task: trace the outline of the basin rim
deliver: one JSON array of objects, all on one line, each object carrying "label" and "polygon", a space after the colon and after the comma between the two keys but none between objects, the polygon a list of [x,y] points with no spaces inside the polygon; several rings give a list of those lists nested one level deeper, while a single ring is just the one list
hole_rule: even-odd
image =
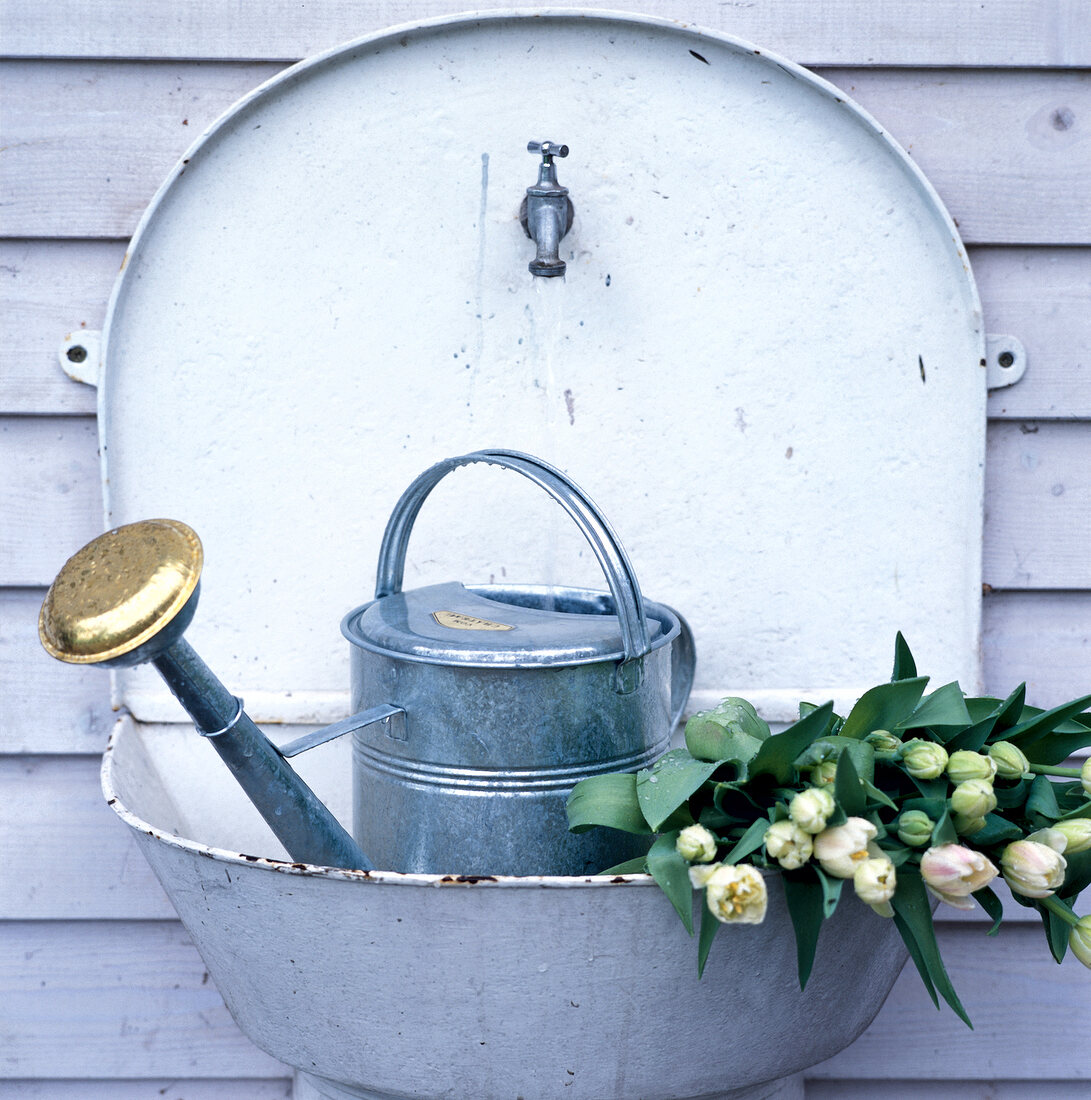
[{"label": "basin rim", "polygon": [[126,805],[114,784],[114,751],[117,739],[127,725],[139,725],[131,715],[125,713],[114,723],[102,760],[100,774],[102,791],[107,803],[123,822],[135,831],[146,834],[167,846],[225,863],[259,868],[284,874],[399,886],[551,889],[594,888],[627,886],[638,887],[653,887],[657,885],[652,876],[644,873],[606,876],[551,876],[471,875],[456,873],[407,873],[378,870],[350,870],[245,853],[206,844],[160,828],[143,819]]}]

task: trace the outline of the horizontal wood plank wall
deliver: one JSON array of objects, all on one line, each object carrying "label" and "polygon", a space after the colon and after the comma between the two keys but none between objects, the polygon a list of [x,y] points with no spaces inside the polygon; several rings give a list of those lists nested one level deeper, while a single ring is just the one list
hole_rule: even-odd
[{"label": "horizontal wood plank wall", "polygon": [[[292,1094],[287,1071],[239,1034],[164,894],[98,790],[98,756],[113,718],[105,675],[55,665],[36,646],[36,615],[45,588],[64,558],[101,528],[94,391],[62,373],[57,351],[65,334],[100,328],[127,239],[155,190],[195,137],[237,98],[291,61],[381,27],[462,10],[460,0],[327,0],[323,2],[206,0],[152,8],[140,0],[0,0],[0,75],[5,97],[0,124],[0,286],[0,852],[0,1100],[138,1100],[271,1100]],[[1030,700],[1047,706],[1091,689],[1091,212],[1091,24],[1082,1],[846,0],[767,0],[754,4],[628,0],[625,6],[735,34],[815,68],[873,113],[924,169],[969,243],[988,331],[1019,336],[1028,352],[1025,380],[989,397],[983,648],[987,688],[999,694],[1026,678]],[[986,939],[981,921],[950,912],[938,929],[944,955],[978,1029],[970,1033],[948,1011],[933,1010],[913,972],[905,972],[873,1026],[851,1048],[808,1073],[808,1098],[889,1096],[920,1100],[952,1095],[1009,1100],[1033,1092],[1065,1100],[1091,1092],[1091,1051],[1075,1037],[1091,1034],[1091,983],[1074,959],[1055,967],[1028,911],[1011,905],[999,940]]]},{"label": "horizontal wood plank wall", "polygon": [[[721,3],[717,0],[628,0],[623,9],[728,33],[764,46],[804,64],[1066,67],[1091,65],[1091,37],[1081,0],[1051,0],[1043,3],[1009,0],[970,4],[960,0],[931,0],[925,5],[906,0],[811,0],[802,14],[796,0]],[[264,0],[259,4],[240,4],[233,0],[204,0],[173,8],[166,17],[150,17],[144,0],[50,0],[49,4],[29,5],[20,0],[0,2],[0,22],[6,29],[0,55],[30,57],[301,58],[378,29],[466,11],[464,0],[337,0],[303,4],[290,0]],[[554,0],[549,8],[591,7],[576,0]]]},{"label": "horizontal wood plank wall", "polygon": [[234,1078],[184,1079],[146,1078],[142,1080],[102,1079],[65,1080],[54,1078],[31,1080],[13,1080],[0,1082],[0,1100],[266,1100],[292,1100],[293,1092],[292,1082],[287,1079],[248,1079]]},{"label": "horizontal wood plank wall", "polygon": [[[0,239],[0,271],[5,289],[3,310],[0,314],[0,373],[4,414],[94,415],[97,400],[93,387],[74,382],[63,371],[58,358],[62,339],[68,334],[102,327],[112,286],[125,253],[125,240],[77,239],[62,240],[34,238]],[[1028,372],[1018,385],[989,394],[989,420],[1091,419],[1091,312],[1087,308],[1091,266],[1091,248],[970,246],[969,251],[989,331],[1019,336],[1027,351]]]},{"label": "horizontal wood plank wall", "polygon": [[[154,192],[190,144],[233,101],[278,70],[270,64],[70,61],[60,62],[8,61],[0,63],[0,76],[7,88],[3,125],[7,147],[2,168],[5,197],[5,237],[128,237]],[[819,71],[875,115],[924,170],[949,207],[967,243],[1091,245],[1091,211],[1082,199],[1091,187],[1091,164],[1086,127],[1076,121],[1091,114],[1091,76],[1081,71],[949,71],[839,68]]]}]

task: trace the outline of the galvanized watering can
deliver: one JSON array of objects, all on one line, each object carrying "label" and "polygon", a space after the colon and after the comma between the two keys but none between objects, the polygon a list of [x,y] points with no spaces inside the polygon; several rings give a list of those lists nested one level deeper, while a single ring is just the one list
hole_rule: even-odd
[{"label": "galvanized watering can", "polygon": [[[195,533],[175,520],[152,520],[107,532],[70,559],[52,585],[41,610],[40,634],[47,651],[63,661],[121,667],[150,662],[155,666],[295,860],[332,866],[469,875],[591,874],[640,853],[640,840],[603,830],[577,836],[568,832],[564,803],[574,783],[589,775],[647,767],[665,751],[688,698],[695,666],[692,633],[676,611],[644,599],[625,553],[597,507],[564,474],[538,459],[515,451],[487,450],[445,460],[426,471],[404,492],[388,522],[380,553],[376,599],[346,615],[341,629],[351,643],[352,717],[278,748],[271,743],[182,637],[196,607],[203,553]],[[606,576],[610,592],[543,586],[438,584],[406,593],[401,588],[408,537],[429,491],[450,471],[477,461],[501,466],[527,476],[563,506],[585,536]],[[286,758],[352,732],[355,840],[298,776]]]},{"label": "galvanized watering can", "polygon": [[[354,818],[356,839],[378,866],[401,871],[523,875],[593,873],[639,853],[631,837],[600,830],[578,836],[568,832],[564,803],[574,783],[588,775],[647,767],[665,751],[694,681],[694,647],[689,628],[675,610],[644,600],[625,552],[596,506],[564,474],[540,460],[517,452],[491,450],[445,460],[419,476],[400,498],[387,525],[379,556],[376,599],[346,615],[341,630],[352,645],[352,705],[357,711],[387,703],[405,712],[381,725],[367,725],[354,732]],[[425,498],[443,477],[458,467],[482,461],[521,473],[547,492],[568,512],[591,546],[607,580],[610,592],[528,585],[464,585],[453,581],[403,593],[402,582],[408,538]]]}]

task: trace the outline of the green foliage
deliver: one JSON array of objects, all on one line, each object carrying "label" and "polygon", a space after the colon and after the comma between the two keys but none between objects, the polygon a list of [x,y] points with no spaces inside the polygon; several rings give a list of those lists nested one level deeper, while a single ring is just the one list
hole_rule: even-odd
[{"label": "green foliage", "polygon": [[875,730],[897,728],[913,711],[920,699],[928,680],[927,676],[896,681],[871,688],[859,699],[846,718],[841,731],[842,736],[848,738],[861,738]]},{"label": "green foliage", "polygon": [[943,727],[962,729],[972,724],[961,689],[956,681],[943,686],[924,698],[908,717],[897,723],[893,728],[909,730]]},{"label": "green foliage", "polygon": [[579,833],[596,826],[609,827],[636,834],[648,834],[652,832],[641,811],[636,792],[637,777],[630,773],[614,773],[590,777],[579,782],[568,799],[567,811],[570,830]]},{"label": "green foliage", "polygon": [[694,758],[705,761],[730,762],[742,768],[754,757],[761,745],[770,735],[769,726],[758,716],[754,707],[746,700],[732,697],[726,699],[714,710],[696,714],[688,720],[685,730],[686,747]]},{"label": "green foliage", "polygon": [[795,934],[797,947],[797,966],[801,992],[805,988],[812,969],[822,924],[825,918],[824,893],[823,887],[814,874],[797,872],[785,874],[783,878],[786,901]]},{"label": "green foliage", "polygon": [[658,837],[648,852],[647,861],[648,871],[672,903],[688,933],[693,934],[692,907],[693,903],[693,892],[688,873],[688,865],[676,849],[677,832],[669,832]]},{"label": "green foliage", "polygon": [[900,631],[896,634],[895,647],[895,657],[891,680],[894,681],[917,678],[917,669],[915,661],[908,645]]},{"label": "green foliage", "polygon": [[827,731],[832,713],[832,701],[811,709],[794,724],[782,732],[765,740],[750,764],[749,773],[754,778],[767,774],[779,785],[784,786],[794,781],[798,774],[793,762],[820,737]]},{"label": "green foliage", "polygon": [[892,903],[898,928],[922,977],[934,1000],[936,990],[964,1022],[972,1028],[972,1024],[953,988],[942,961],[936,940],[930,904],[923,880],[919,872],[902,869]]},{"label": "green foliage", "polygon": [[[939,953],[921,861],[929,847],[904,844],[899,835],[899,818],[918,810],[931,822],[931,849],[947,846],[972,863],[978,854],[999,867],[1006,845],[1066,819],[1091,818],[1091,798],[1080,783],[1078,769],[1059,766],[1072,752],[1091,744],[1091,695],[1046,711],[1026,705],[1024,684],[1004,698],[964,697],[957,683],[946,684],[925,696],[926,677],[920,677],[905,638],[897,635],[892,681],[867,690],[843,719],[831,704],[800,703],[798,721],[775,735],[747,701],[735,697],[687,722],[686,748],[670,751],[653,767],[639,773],[592,777],[576,785],[568,804],[570,827],[577,831],[602,826],[655,837],[647,855],[610,870],[615,874],[647,870],[666,894],[690,935],[694,934],[693,891],[687,862],[676,850],[678,831],[696,821],[713,833],[719,865],[747,863],[780,873],[795,935],[800,986],[804,987],[812,970],[823,924],[854,890],[851,865],[824,867],[792,818],[859,845],[865,830],[873,830],[873,842],[853,855],[854,860],[880,854],[891,862],[893,919],[928,992],[938,1006],[940,996],[969,1025]],[[980,820],[962,821],[948,804],[954,785],[946,773],[924,780],[909,775],[899,746],[910,740],[938,745],[949,754],[961,749],[983,753],[998,743],[1009,742],[1025,753],[1032,774],[992,780],[995,809]],[[1091,851],[1067,854],[1064,882],[1052,897],[1034,899],[1013,893],[1015,901],[1040,912],[1050,951],[1063,958],[1079,895],[1091,885]],[[720,922],[702,899],[697,949],[699,973],[703,971]],[[992,887],[975,879],[974,896],[993,920],[989,936],[999,931],[1004,909]],[[815,786],[829,794],[812,793],[792,812],[793,798]],[[927,839],[927,821],[923,837],[903,828],[907,840]],[[944,751],[925,752],[942,764]],[[828,856],[840,839],[822,849]]]},{"label": "green foliage", "polygon": [[636,777],[636,792],[641,814],[649,827],[655,832],[714,773],[721,762],[707,762],[695,759],[684,749],[668,751],[651,769],[642,770]]}]

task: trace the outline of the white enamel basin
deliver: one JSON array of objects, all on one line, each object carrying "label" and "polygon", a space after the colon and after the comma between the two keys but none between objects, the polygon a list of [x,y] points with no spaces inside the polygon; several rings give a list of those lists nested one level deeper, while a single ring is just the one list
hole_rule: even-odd
[{"label": "white enamel basin", "polygon": [[[192,731],[140,725],[125,717],[116,726],[103,762],[103,789],[114,810],[133,831],[241,1029],[263,1050],[316,1078],[338,1083],[327,1095],[373,1097],[567,1098],[586,1100],[715,1096],[790,1074],[833,1055],[859,1035],[879,1010],[907,956],[894,927],[848,894],[822,935],[814,971],[804,994],[797,987],[795,942],[778,877],[769,876],[770,906],[764,925],[721,929],[701,981],[696,974],[696,942],[687,937],[668,901],[645,874],[613,879],[542,877],[463,881],[449,876],[351,872],[290,863],[208,746]],[[348,800],[348,773],[333,750],[327,762],[311,762],[307,778],[335,808]]]}]

